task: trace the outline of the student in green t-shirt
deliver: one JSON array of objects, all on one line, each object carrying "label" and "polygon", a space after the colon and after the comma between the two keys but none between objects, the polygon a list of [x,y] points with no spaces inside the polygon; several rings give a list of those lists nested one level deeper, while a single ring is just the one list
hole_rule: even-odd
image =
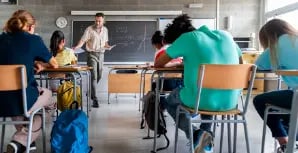
[{"label": "student in green t-shirt", "polygon": [[[155,62],[155,67],[162,67],[169,61],[174,58],[183,57],[184,69],[184,87],[178,88],[171,93],[167,99],[166,107],[169,114],[175,119],[176,113],[176,109],[179,104],[192,108],[196,107],[195,106],[197,91],[197,79],[198,69],[201,64],[239,64],[241,56],[241,51],[229,33],[221,30],[210,30],[207,26],[203,26],[196,30],[191,31],[178,36],[179,38],[175,39],[176,33],[180,31],[181,27],[188,28],[184,26],[192,27],[192,25],[185,24],[189,17],[186,15],[181,15],[174,19],[173,24],[165,29],[165,39],[167,39],[167,33],[169,38],[174,38],[172,45],[166,49],[166,52],[159,57]],[[202,92],[199,108],[201,110],[216,111],[225,111],[236,107],[238,98],[240,91],[238,90],[225,90],[203,89]],[[204,140],[211,138],[211,123],[204,123],[200,125],[200,129],[194,129],[194,144],[195,149],[200,149],[202,148],[209,151],[212,150],[212,146],[208,148],[210,142]],[[180,115],[179,128],[183,130],[189,139],[188,119],[189,115]],[[212,116],[202,115],[201,118],[206,119],[212,119]],[[201,153],[202,150],[195,150]],[[202,147],[197,144],[205,145]],[[199,141],[204,141],[203,144]]]}]

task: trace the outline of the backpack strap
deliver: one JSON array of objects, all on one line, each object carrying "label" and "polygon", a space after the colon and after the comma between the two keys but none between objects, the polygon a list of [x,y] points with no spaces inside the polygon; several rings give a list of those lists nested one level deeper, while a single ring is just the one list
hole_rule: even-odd
[{"label": "backpack strap", "polygon": [[166,126],[166,122],[163,114],[160,108],[160,103],[159,105],[159,110],[158,108],[160,119],[161,117],[161,122],[162,122],[164,126],[164,130],[165,130],[163,134],[161,135],[165,135],[164,136],[167,142],[166,146],[164,147],[157,148],[156,152],[157,151],[163,150],[168,148],[170,143],[169,139],[166,134],[167,132]]}]

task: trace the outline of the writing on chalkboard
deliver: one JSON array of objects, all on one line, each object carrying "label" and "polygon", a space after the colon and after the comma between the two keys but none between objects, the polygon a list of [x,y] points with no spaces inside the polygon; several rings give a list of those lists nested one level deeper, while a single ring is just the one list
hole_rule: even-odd
[{"label": "writing on chalkboard", "polygon": [[[117,46],[109,51],[106,51],[104,61],[107,62],[149,62],[153,60],[154,53],[155,51],[151,44],[151,37],[157,28],[157,21],[107,21],[105,25],[107,27],[109,34],[109,43]],[[94,21],[73,21],[73,44],[76,44],[80,39],[84,32],[86,28],[94,23]],[[86,61],[86,53],[81,53],[83,54],[79,54],[79,61]]]}]

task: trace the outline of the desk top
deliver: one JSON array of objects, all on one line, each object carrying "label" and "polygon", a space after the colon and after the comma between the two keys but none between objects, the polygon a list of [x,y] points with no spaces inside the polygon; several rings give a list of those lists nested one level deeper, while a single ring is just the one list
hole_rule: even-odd
[{"label": "desk top", "polygon": [[185,69],[182,67],[166,67],[162,68],[148,67],[148,70],[163,71],[181,71]]},{"label": "desk top", "polygon": [[256,73],[275,73],[275,71],[271,70],[261,70],[257,69]]},{"label": "desk top", "polygon": [[279,75],[288,76],[298,76],[298,69],[292,69],[290,70],[276,70],[275,73]]},{"label": "desk top", "polygon": [[148,68],[148,65],[124,65],[120,66],[113,66],[108,68],[115,69],[115,70],[118,69],[116,70],[127,69],[136,69],[134,70],[141,69]]},{"label": "desk top", "polygon": [[83,71],[87,71],[92,69],[92,67],[84,66],[62,66],[64,67],[52,68],[47,68],[42,71],[43,72],[76,72]]}]

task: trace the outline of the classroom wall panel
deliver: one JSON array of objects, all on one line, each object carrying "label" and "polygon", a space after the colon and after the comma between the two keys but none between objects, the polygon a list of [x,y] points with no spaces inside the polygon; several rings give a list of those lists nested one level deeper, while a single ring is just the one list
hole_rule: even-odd
[{"label": "classroom wall panel", "polygon": [[[21,9],[27,9],[31,11],[38,20],[39,23],[37,28],[37,32],[49,45],[49,41],[51,32],[60,28],[57,28],[54,21],[60,16],[66,17],[69,23],[66,28],[60,29],[66,34],[68,41],[67,45],[71,46],[71,20],[79,18],[93,20],[93,16],[70,16],[70,10],[110,10],[108,11],[117,10],[129,11],[136,10],[158,10],[156,11],[165,10],[181,10],[186,13],[187,13],[193,18],[216,18],[216,0],[204,0],[199,2],[203,3],[203,8],[186,8],[187,4],[193,3],[193,0],[117,0],[112,0],[108,1],[104,0],[50,0],[52,1],[44,0],[20,0],[18,6],[0,6],[0,22],[1,28],[14,10]],[[233,16],[233,28],[229,31],[236,37],[248,37],[253,32],[257,33],[258,29],[259,13],[259,0],[220,0],[220,21],[219,25],[220,29],[224,29],[224,17],[229,16]],[[46,26],[48,30],[39,30]],[[141,19],[146,17],[135,17]],[[107,19],[115,17],[107,17]],[[159,17],[153,17],[156,19]]]},{"label": "classroom wall panel", "polygon": [[[86,11],[90,10],[119,11],[127,11],[138,10],[142,11],[146,10],[148,11],[181,10],[188,14],[193,18],[216,18],[216,0],[204,0],[198,1],[203,3],[203,8],[186,8],[187,4],[195,2],[192,0],[19,0],[19,5],[0,5],[0,27],[2,28],[7,20],[16,9],[27,9],[37,18],[38,24],[36,28],[36,31],[43,39],[48,46],[49,44],[50,37],[53,31],[58,29],[64,32],[66,39],[66,45],[71,47],[72,29],[71,25],[72,20],[94,20],[93,16],[70,16],[70,10],[81,10]],[[236,37],[249,37],[251,32],[257,33],[259,29],[258,25],[259,17],[259,0],[220,0],[220,12],[219,25],[220,29],[224,29],[224,17],[229,16],[233,16],[233,27],[231,31],[232,35]],[[122,17],[116,16],[107,16],[106,20],[117,20],[124,19],[126,20],[135,19],[139,20],[165,18],[168,16],[126,16]],[[107,92],[108,78],[107,80],[108,70],[106,66],[103,77],[99,84],[100,88],[99,92]],[[61,16],[66,17],[68,24],[65,28],[59,29],[55,24],[55,20]]]}]

